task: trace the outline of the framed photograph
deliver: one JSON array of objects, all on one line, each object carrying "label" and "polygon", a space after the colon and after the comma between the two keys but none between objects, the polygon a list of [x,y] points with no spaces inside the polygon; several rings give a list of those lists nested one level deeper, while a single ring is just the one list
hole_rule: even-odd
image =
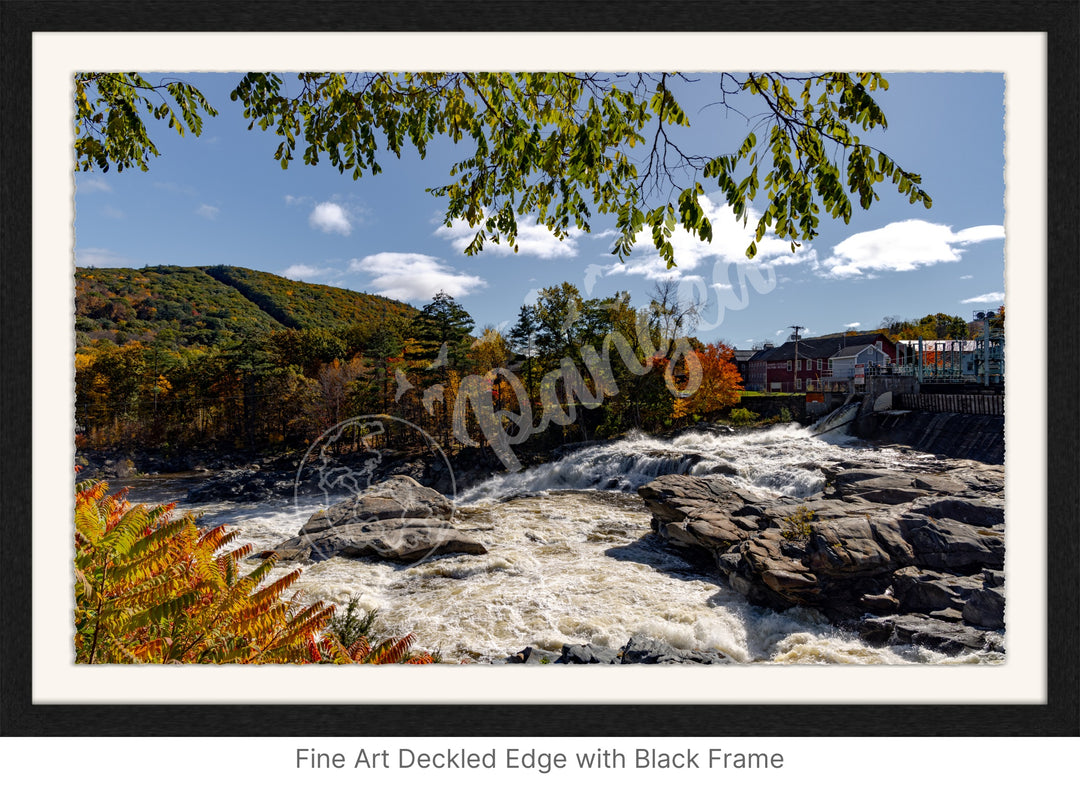
[{"label": "framed photograph", "polygon": [[1077,281],[1077,8],[1070,3],[894,3],[622,4],[420,3],[407,6],[8,3],[3,13],[3,505],[2,735],[504,737],[1077,735],[1077,553]]}]

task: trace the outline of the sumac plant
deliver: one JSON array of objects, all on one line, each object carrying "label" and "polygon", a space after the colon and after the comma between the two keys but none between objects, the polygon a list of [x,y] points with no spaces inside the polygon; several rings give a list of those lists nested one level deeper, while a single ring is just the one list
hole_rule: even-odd
[{"label": "sumac plant", "polygon": [[428,654],[408,654],[412,634],[372,649],[365,643],[345,647],[328,629],[335,607],[319,601],[304,607],[282,597],[302,573],[298,568],[265,585],[277,559],[272,555],[245,575],[238,562],[253,551],[249,544],[229,549],[238,536],[223,525],[206,530],[199,529],[191,515],[173,516],[173,504],[150,506],[129,504],[122,494],[109,495],[105,481],[84,481],[77,485],[75,501],[75,657],[77,663],[347,663],[431,662]]}]

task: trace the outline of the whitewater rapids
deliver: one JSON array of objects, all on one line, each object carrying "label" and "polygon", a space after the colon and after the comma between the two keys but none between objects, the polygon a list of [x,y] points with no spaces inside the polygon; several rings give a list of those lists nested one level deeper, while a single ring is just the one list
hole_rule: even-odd
[{"label": "whitewater rapids", "polygon": [[[681,649],[716,649],[743,663],[837,663],[872,664],[997,662],[1001,656],[976,652],[951,657],[915,647],[874,648],[828,624],[818,613],[797,608],[781,613],[748,605],[741,596],[720,583],[714,568],[676,554],[649,530],[650,517],[635,489],[661,474],[725,475],[755,492],[801,497],[820,491],[825,481],[822,467],[838,464],[927,469],[934,459],[914,452],[874,448],[846,437],[816,436],[795,424],[741,432],[723,430],[687,432],[669,439],[635,435],[619,441],[582,447],[555,461],[513,474],[497,476],[458,494],[455,521],[460,529],[477,532],[490,551],[486,556],[440,556],[406,568],[389,563],[336,558],[306,567],[296,587],[303,601],[316,599],[343,604],[356,595],[364,609],[379,609],[379,622],[389,634],[415,633],[418,648],[440,652],[444,661],[484,661],[506,656],[530,645],[556,651],[564,644],[592,643],[617,649],[636,633],[654,637]],[[293,537],[323,502],[315,499],[286,506],[214,504],[198,508],[207,523],[227,522],[259,551]],[[284,574],[292,567],[281,563],[274,572]]]}]

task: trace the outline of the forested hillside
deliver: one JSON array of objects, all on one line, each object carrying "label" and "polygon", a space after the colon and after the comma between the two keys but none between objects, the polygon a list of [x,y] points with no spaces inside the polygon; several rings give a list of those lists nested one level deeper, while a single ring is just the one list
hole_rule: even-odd
[{"label": "forested hillside", "polygon": [[402,326],[419,312],[406,304],[386,298],[323,285],[296,282],[276,275],[239,267],[160,267],[133,268],[85,268],[76,270],[76,320],[77,346],[81,348],[103,339],[122,345],[127,341],[158,342],[173,347],[214,346],[238,337],[287,329],[340,329],[352,325],[388,322]]},{"label": "forested hillside", "polygon": [[[190,449],[253,452],[302,449],[329,427],[355,415],[389,414],[417,425],[451,451],[512,430],[515,445],[536,430],[549,443],[614,436],[631,428],[654,430],[692,423],[736,403],[741,385],[730,347],[684,338],[688,308],[675,303],[672,289],[658,291],[648,307],[632,308],[627,294],[586,300],[570,282],[542,289],[535,304],[521,306],[517,323],[504,335],[491,327],[477,329],[467,310],[441,291],[420,310],[385,298],[309,284],[238,267],[77,270],[77,342],[75,365],[77,444],[84,450],[137,449],[168,455]],[[515,414],[523,415],[524,424],[513,428]]]}]

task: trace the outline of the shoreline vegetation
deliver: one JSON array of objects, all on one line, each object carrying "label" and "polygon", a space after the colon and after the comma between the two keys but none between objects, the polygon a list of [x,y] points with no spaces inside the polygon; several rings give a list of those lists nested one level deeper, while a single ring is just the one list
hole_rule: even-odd
[{"label": "shoreline vegetation", "polygon": [[174,504],[150,506],[128,504],[121,491],[111,495],[105,482],[88,480],[77,485],[75,497],[75,662],[82,664],[144,663],[288,664],[430,664],[436,659],[426,652],[410,652],[415,635],[387,639],[373,646],[368,639],[375,616],[359,617],[351,604],[341,616],[335,616],[335,606],[317,602],[301,608],[286,600],[284,595],[302,573],[297,569],[271,583],[262,585],[278,561],[272,554],[250,574],[240,575],[238,561],[252,552],[247,544],[225,551],[238,536],[221,525],[207,530],[199,529],[190,513],[171,519]]}]

